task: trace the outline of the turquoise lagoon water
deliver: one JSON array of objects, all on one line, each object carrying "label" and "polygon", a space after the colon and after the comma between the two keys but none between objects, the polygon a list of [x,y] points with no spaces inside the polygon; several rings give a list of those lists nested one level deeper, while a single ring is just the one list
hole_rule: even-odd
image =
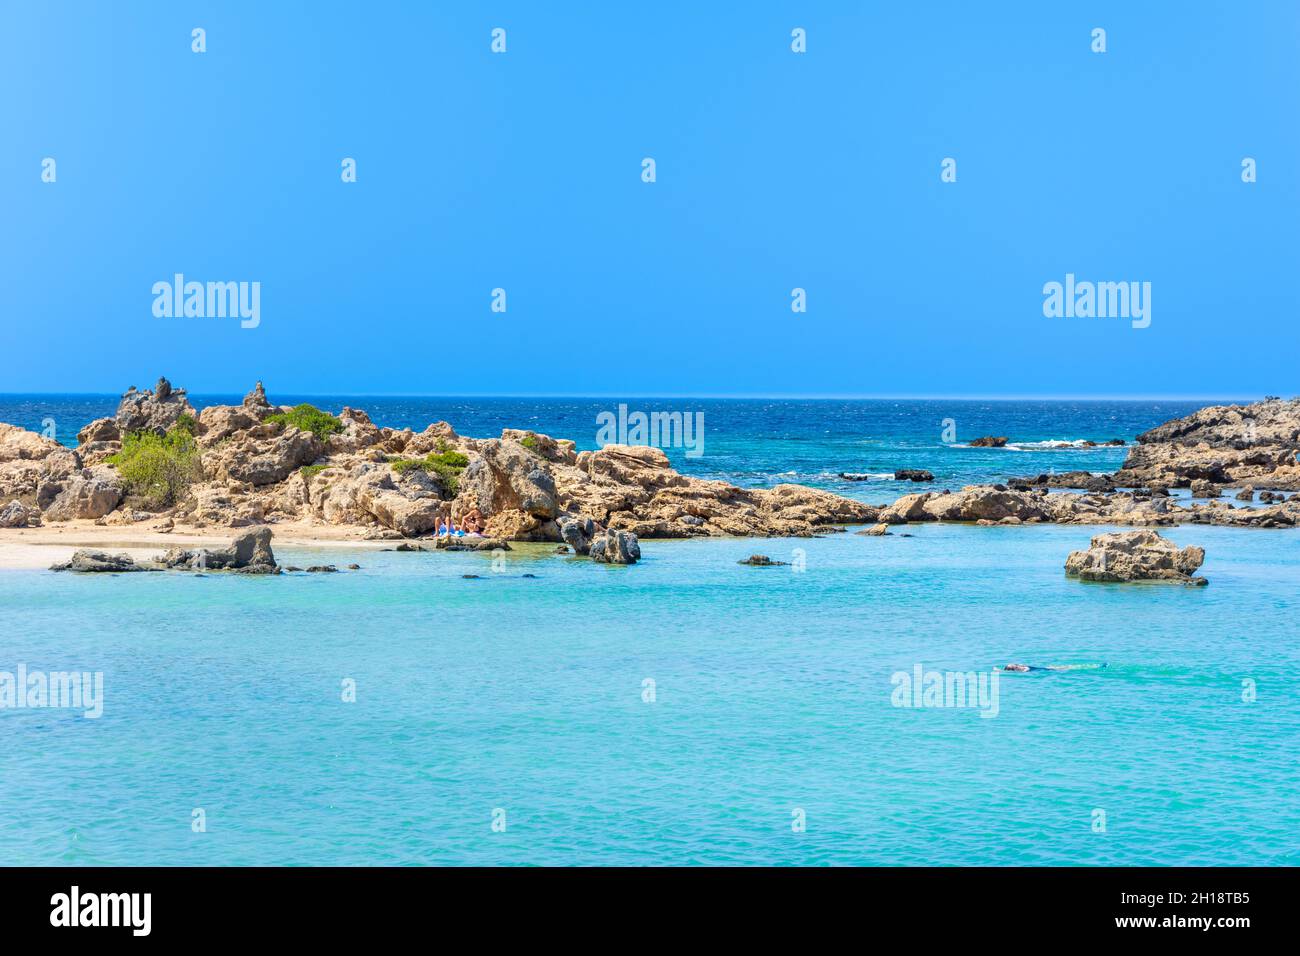
[{"label": "turquoise lagoon water", "polygon": [[[614,569],[520,545],[494,573],[489,555],[276,549],[282,563],[361,563],[360,572],[268,578],[175,574],[70,577],[36,570],[0,572],[0,669],[103,671],[104,715],[96,721],[65,710],[0,710],[0,858],[11,864],[1300,864],[1300,640],[1300,537],[1288,532],[1187,526],[1165,532],[1176,542],[1204,545],[1210,587],[1091,585],[1064,578],[1064,557],[1104,528],[919,525],[882,538],[845,534],[813,539],[646,541],[640,565]],[[898,670],[986,671],[1013,660],[1041,665],[1106,663],[1106,668],[1002,676],[995,719],[974,708],[903,708],[890,703]],[[735,562],[756,550],[806,567],[748,568]],[[781,441],[744,437],[777,462]],[[207,832],[191,832],[193,809],[205,811]],[[356,681],[356,702],[342,701],[343,680]],[[1255,681],[1257,700],[1242,700],[1245,679]],[[492,830],[495,810],[505,810],[505,832]],[[1105,811],[1105,832],[1094,832],[1095,810]],[[807,466],[835,471],[832,457]]]}]

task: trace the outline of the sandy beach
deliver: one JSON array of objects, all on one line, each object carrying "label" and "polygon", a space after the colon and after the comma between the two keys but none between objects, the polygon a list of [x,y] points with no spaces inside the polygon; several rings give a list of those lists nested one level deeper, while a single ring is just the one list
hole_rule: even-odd
[{"label": "sandy beach", "polygon": [[[159,530],[155,522],[143,523],[139,526],[104,526],[89,520],[76,520],[58,524],[26,529],[0,529],[0,570],[45,569],[54,563],[67,560],[77,549],[86,548],[128,553],[137,560],[149,559],[171,547],[224,547],[244,529],[199,529],[179,527],[172,531]],[[393,541],[364,539],[361,529],[323,526],[306,523],[284,522],[273,525],[273,545],[312,548],[380,549],[393,547]]]}]

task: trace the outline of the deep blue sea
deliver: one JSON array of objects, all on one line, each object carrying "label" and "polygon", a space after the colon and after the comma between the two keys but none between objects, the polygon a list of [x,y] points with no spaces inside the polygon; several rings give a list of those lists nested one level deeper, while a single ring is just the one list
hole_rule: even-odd
[{"label": "deep blue sea", "polygon": [[[608,567],[520,545],[494,574],[490,555],[275,548],[281,563],[359,562],[356,573],[265,578],[177,574],[78,576],[0,570],[0,670],[102,671],[103,717],[56,709],[0,710],[0,859],[16,864],[1300,864],[1300,634],[1300,532],[1185,526],[1163,532],[1178,543],[1205,546],[1208,587],[1085,584],[1064,577],[1064,558],[1105,527],[910,525],[882,538],[843,534],[814,539],[647,541],[635,567]],[[915,487],[890,480],[844,483],[836,475],[929,468],[940,488],[1056,469],[1114,470],[1125,450],[1049,447],[1053,443],[1124,438],[1210,402],[693,401],[628,401],[630,409],[705,412],[704,456],[672,458],[687,472],[753,486],[796,480],[883,502]],[[380,424],[421,428],[438,418],[475,437],[523,426],[595,447],[596,413],[617,407],[603,400],[314,399],[321,407],[362,406]],[[899,672],[987,672],[1010,661],[1083,668],[999,677],[996,707],[896,707]],[[0,419],[40,430],[47,417],[67,444],[86,420],[112,412],[117,397],[0,397]],[[1008,435],[1015,447],[995,451],[961,447],[980,434]],[[754,569],[735,563],[757,551],[792,564]]]}]

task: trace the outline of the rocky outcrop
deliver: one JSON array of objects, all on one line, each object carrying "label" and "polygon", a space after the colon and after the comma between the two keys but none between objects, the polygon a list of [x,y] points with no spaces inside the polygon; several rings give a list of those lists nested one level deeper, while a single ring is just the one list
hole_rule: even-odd
[{"label": "rocky outcrop", "polygon": [[1004,436],[984,436],[972,440],[967,444],[971,447],[988,447],[997,448],[1004,447],[1008,441],[1008,437]]},{"label": "rocky outcrop", "polygon": [[1300,399],[1285,401],[1274,398],[1246,405],[1211,406],[1142,433],[1115,478],[1120,486],[1162,485],[1172,487],[1188,487],[1196,480],[1237,488],[1246,484],[1274,489],[1300,490],[1300,466],[1296,459],[1300,448]]},{"label": "rocky outcrop", "polygon": [[12,500],[0,510],[0,528],[28,528],[41,526],[41,514],[39,509],[24,504],[17,500]]},{"label": "rocky outcrop", "polygon": [[[496,439],[463,437],[444,421],[420,431],[380,427],[361,409],[343,408],[323,438],[282,422],[259,382],[238,405],[205,407],[195,425],[204,473],[175,508],[157,516],[174,522],[235,528],[288,520],[357,527],[368,538],[408,538],[432,534],[448,512],[461,519],[476,511],[490,540],[562,542],[576,554],[591,554],[596,543],[615,560],[631,555],[627,539],[739,536],[804,537],[841,530],[845,524],[884,525],[923,521],[955,521],[982,524],[1066,523],[1159,526],[1193,523],[1282,528],[1300,525],[1300,496],[1286,502],[1266,489],[1257,495],[1262,508],[1234,508],[1213,498],[1182,507],[1164,496],[1163,485],[1208,482],[1216,488],[1246,477],[1257,488],[1285,485],[1294,469],[1296,401],[1206,410],[1147,433],[1130,455],[1123,478],[1079,472],[1014,479],[1008,483],[906,495],[879,507],[799,484],[749,489],[679,473],[659,448],[618,445],[578,453],[573,442],[526,430],[504,429]],[[0,501],[15,502],[51,521],[85,518],[123,525],[148,517],[123,502],[115,468],[103,460],[128,430],[162,430],[193,410],[183,392],[163,380],[152,392],[127,391],[115,416],[83,428],[77,452],[23,429],[0,424]],[[1252,438],[1241,448],[1228,426],[1249,419]],[[899,469],[900,480],[931,481],[934,475],[920,469]],[[1007,440],[998,435],[971,443],[997,448]],[[1116,490],[1131,483],[1142,486],[1130,493]],[[1048,494],[1064,487],[1084,494]],[[1266,480],[1253,472],[1270,466]]]},{"label": "rocky outcrop", "polygon": [[760,567],[788,566],[790,563],[772,559],[768,555],[758,554],[754,554],[749,557],[736,562],[741,565]]},{"label": "rocky outcrop", "polygon": [[1192,497],[1207,499],[1221,497],[1221,491],[1218,485],[1212,482],[1200,479],[1196,479],[1191,482],[1191,491]]},{"label": "rocky outcrop", "polygon": [[53,571],[69,571],[85,573],[112,573],[145,571],[150,569],[137,564],[131,556],[123,553],[113,554],[98,550],[82,549],[76,551],[68,561],[54,564],[49,569]]},{"label": "rocky outcrop", "polygon": [[272,530],[267,527],[260,527],[235,538],[228,547],[220,549],[170,549],[158,558],[156,562],[161,567],[172,569],[185,568],[199,570],[226,570],[252,574],[275,574],[279,572],[271,546]]},{"label": "rocky outcrop", "polygon": [[111,513],[123,501],[123,489],[114,471],[109,466],[102,465],[87,469],[58,483],[58,493],[45,508],[44,516],[47,520],[56,522],[77,519],[98,519]]},{"label": "rocky outcrop", "polygon": [[923,469],[902,469],[894,471],[894,476],[895,480],[909,480],[915,482],[930,482],[934,481],[934,476],[930,471]]},{"label": "rocky outcrop", "polygon": [[119,434],[123,436],[140,431],[151,431],[162,436],[183,414],[196,419],[198,414],[188,400],[185,389],[174,389],[165,377],[160,377],[153,390],[137,391],[133,385],[122,397],[114,419]]},{"label": "rocky outcrop", "polygon": [[974,485],[950,492],[905,495],[880,512],[879,521],[885,524],[932,521],[946,521],[1012,524],[1016,523],[1113,524],[1145,526],[1170,526],[1185,523],[1211,524],[1244,527],[1282,528],[1300,526],[1300,499],[1263,508],[1231,508],[1226,502],[1216,501],[1184,507],[1174,504],[1168,497],[1136,492],[1049,494],[1045,488],[1019,490],[1002,485]]},{"label": "rocky outcrop", "polygon": [[316,436],[290,425],[259,423],[245,429],[225,435],[221,440],[214,439],[214,432],[205,432],[199,441],[203,447],[203,464],[209,475],[228,482],[245,483],[257,487],[277,484],[284,481],[297,469],[313,462],[324,453],[324,445]]},{"label": "rocky outcrop", "polygon": [[42,435],[8,424],[0,423],[0,501],[18,500],[27,505],[42,508],[48,505],[62,489],[60,482],[82,468],[82,462],[77,453]]},{"label": "rocky outcrop", "polygon": [[1012,478],[1006,483],[1014,490],[1028,490],[1037,487],[1060,489],[1072,489],[1099,492],[1115,491],[1116,486],[1113,476],[1106,474],[1096,474],[1086,471],[1071,471],[1059,473],[1044,473],[1029,477]]},{"label": "rocky outcrop", "polygon": [[1072,552],[1067,558],[1065,566],[1066,574],[1087,581],[1110,582],[1127,582],[1147,580],[1168,581],[1197,585],[1207,584],[1205,577],[1195,577],[1194,573],[1204,563],[1205,551],[1197,546],[1179,547],[1152,530],[1104,533],[1093,537],[1089,550]]},{"label": "rocky outcrop", "polygon": [[637,562],[642,557],[637,536],[629,532],[610,530],[598,534],[592,539],[589,552],[591,560],[600,563],[627,565]]}]

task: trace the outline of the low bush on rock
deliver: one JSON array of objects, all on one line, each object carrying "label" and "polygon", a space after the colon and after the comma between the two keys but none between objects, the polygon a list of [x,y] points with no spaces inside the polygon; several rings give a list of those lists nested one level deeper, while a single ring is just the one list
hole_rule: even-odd
[{"label": "low bush on rock", "polygon": [[144,431],[126,435],[121,450],[106,460],[117,468],[126,491],[154,507],[169,507],[184,499],[192,483],[202,480],[203,472],[200,453],[193,435],[178,422],[164,435]]},{"label": "low bush on rock", "polygon": [[304,403],[296,406],[287,412],[279,412],[266,416],[265,421],[285,425],[292,425],[303,431],[312,433],[319,441],[326,441],[330,435],[343,431],[344,426],[338,418],[308,403]]},{"label": "low bush on rock", "polygon": [[394,457],[389,459],[389,463],[393,470],[400,475],[415,470],[434,473],[440,478],[448,493],[453,496],[457,493],[459,478],[468,463],[468,456],[453,450],[447,450],[429,454],[419,459]]}]

